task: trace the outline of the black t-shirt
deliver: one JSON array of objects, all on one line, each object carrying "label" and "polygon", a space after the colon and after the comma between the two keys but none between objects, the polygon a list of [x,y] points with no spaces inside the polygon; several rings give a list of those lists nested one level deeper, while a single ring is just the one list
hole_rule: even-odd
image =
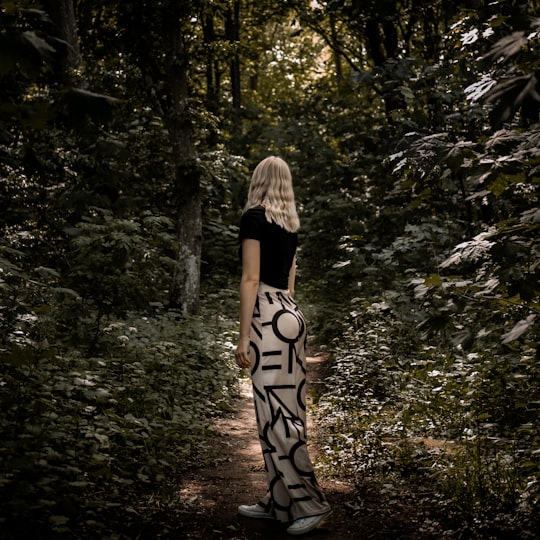
[{"label": "black t-shirt", "polygon": [[255,208],[248,209],[241,217],[239,239],[254,239],[260,241],[260,281],[280,289],[287,289],[289,274],[293,261],[298,243],[298,234],[289,232],[274,222],[268,222],[264,207],[260,206]]}]

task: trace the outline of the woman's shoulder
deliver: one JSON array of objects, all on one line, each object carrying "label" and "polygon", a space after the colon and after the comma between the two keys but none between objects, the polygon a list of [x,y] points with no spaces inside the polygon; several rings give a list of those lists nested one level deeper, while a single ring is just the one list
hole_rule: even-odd
[{"label": "woman's shoulder", "polygon": [[243,213],[242,217],[242,221],[265,221],[265,210],[263,206],[253,207],[248,209]]},{"label": "woman's shoulder", "polygon": [[259,239],[261,234],[265,227],[265,212],[263,207],[248,208],[242,215],[240,222],[240,238],[250,237]]},{"label": "woman's shoulder", "polygon": [[265,213],[265,208],[261,205],[257,205],[259,206],[249,208],[244,212],[245,214],[258,215],[264,215]]}]

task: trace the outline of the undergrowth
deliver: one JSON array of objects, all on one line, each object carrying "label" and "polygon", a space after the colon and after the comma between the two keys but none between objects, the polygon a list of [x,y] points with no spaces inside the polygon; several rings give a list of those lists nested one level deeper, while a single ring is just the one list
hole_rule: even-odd
[{"label": "undergrowth", "polygon": [[324,450],[321,465],[327,474],[352,477],[359,486],[370,479],[379,478],[381,486],[393,486],[396,491],[406,489],[422,499],[422,506],[441,516],[449,536],[459,538],[533,538],[538,517],[539,478],[538,457],[540,438],[536,419],[539,388],[534,369],[534,350],[521,350],[521,356],[500,354],[495,356],[478,351],[468,353],[458,349],[438,348],[406,335],[403,327],[389,312],[381,313],[380,306],[366,306],[350,316],[348,329],[335,343],[326,392],[319,398],[316,414],[322,433]]},{"label": "undergrowth", "polygon": [[120,534],[136,537],[154,521],[151,536],[156,538],[167,531],[168,524],[185,510],[175,487],[183,472],[203,453],[211,418],[230,410],[230,401],[236,390],[236,375],[231,363],[231,323],[217,314],[207,313],[202,317],[188,317],[173,311],[147,317],[133,313],[122,319],[110,319],[101,329],[89,355],[84,347],[78,349],[26,344],[16,347],[1,356],[0,405],[2,409],[0,447],[0,526],[2,538],[102,538]]}]

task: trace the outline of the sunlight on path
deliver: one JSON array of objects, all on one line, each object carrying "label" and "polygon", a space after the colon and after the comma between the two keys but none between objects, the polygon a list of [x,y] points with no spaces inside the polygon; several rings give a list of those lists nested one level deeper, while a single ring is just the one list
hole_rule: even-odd
[{"label": "sunlight on path", "polygon": [[189,482],[184,484],[181,491],[182,495],[191,498],[198,497],[198,503],[203,505],[207,509],[212,508],[218,505],[223,509],[233,508],[236,514],[236,505],[251,501],[245,501],[246,494],[253,494],[252,499],[264,493],[265,488],[263,467],[255,420],[252,409],[252,394],[250,381],[241,380],[240,398],[237,403],[237,412],[234,417],[221,418],[215,421],[213,426],[217,434],[211,439],[210,444],[213,451],[217,453],[212,459],[212,463],[202,468]]},{"label": "sunlight on path", "polygon": [[[281,540],[290,538],[283,525],[270,520],[255,520],[239,516],[236,511],[239,504],[253,504],[266,493],[264,464],[258,439],[250,380],[245,376],[240,382],[239,396],[235,403],[236,411],[226,417],[214,420],[212,424],[215,433],[208,441],[211,458],[191,470],[179,487],[179,493],[188,512],[182,526],[182,540]],[[325,378],[328,373],[327,355],[310,354],[307,359],[308,446],[319,482],[333,509],[333,515],[318,528],[303,537],[330,540],[440,540],[446,536],[442,534],[427,534],[421,524],[426,522],[421,510],[406,491],[396,498],[380,480],[365,478],[360,485],[350,478],[328,478],[322,475],[323,468],[316,465],[324,456],[324,441],[321,437],[313,410],[314,403],[325,388]],[[433,447],[438,448],[438,441],[426,440]]]},{"label": "sunlight on path", "polygon": [[[217,434],[208,442],[215,454],[210,463],[203,464],[186,478],[180,487],[180,495],[193,509],[192,514],[196,525],[186,538],[200,540],[226,538],[240,540],[289,538],[281,525],[270,521],[248,520],[237,515],[238,504],[253,504],[266,493],[266,483],[263,460],[259,443],[253,405],[251,382],[246,377],[240,381],[240,396],[236,403],[236,413],[228,417],[218,419],[212,424]],[[354,538],[353,531],[343,531],[341,522],[338,532],[337,521],[342,522],[340,506],[336,499],[341,500],[352,492],[352,487],[335,480],[319,478],[321,485],[334,505],[334,515],[320,528],[308,536],[319,538]],[[323,381],[325,356],[308,357],[308,406],[312,404],[311,391],[319,392]],[[316,426],[308,413],[308,435],[310,452],[315,461],[320,452],[316,445]]]}]

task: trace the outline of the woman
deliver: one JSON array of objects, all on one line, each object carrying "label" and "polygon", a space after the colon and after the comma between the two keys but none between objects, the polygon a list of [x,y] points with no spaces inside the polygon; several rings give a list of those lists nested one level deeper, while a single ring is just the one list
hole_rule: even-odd
[{"label": "woman", "polygon": [[280,158],[272,156],[261,161],[254,170],[249,189],[247,206],[240,223],[242,274],[240,286],[240,335],[235,355],[236,363],[242,368],[251,368],[255,410],[268,484],[268,491],[265,497],[255,505],[241,505],[238,510],[241,515],[254,518],[273,519],[291,524],[286,532],[298,536],[312,530],[331,513],[329,504],[318,486],[306,445],[306,412],[305,401],[306,363],[305,352],[306,326],[304,317],[293,299],[295,276],[295,257],[298,240],[299,219],[296,210],[291,174],[288,165]]}]

